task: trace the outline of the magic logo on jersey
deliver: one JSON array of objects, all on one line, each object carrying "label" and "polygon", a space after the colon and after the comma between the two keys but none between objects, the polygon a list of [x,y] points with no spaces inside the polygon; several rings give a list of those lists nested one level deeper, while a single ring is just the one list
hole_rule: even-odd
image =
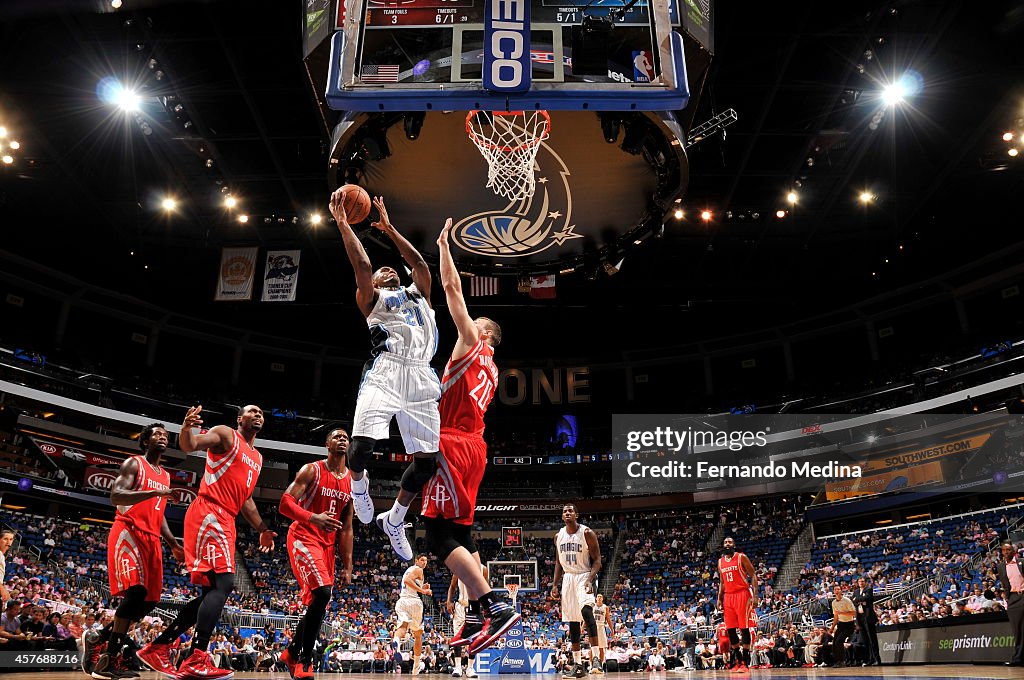
[{"label": "magic logo on jersey", "polygon": [[455,224],[452,231],[454,241],[459,247],[474,254],[495,257],[526,257],[561,245],[568,240],[582,238],[582,234],[575,233],[575,226],[572,222],[572,197],[569,179],[571,174],[562,158],[546,143],[542,141],[534,167],[537,186],[533,196],[508,203],[503,209],[478,213],[464,217]]}]

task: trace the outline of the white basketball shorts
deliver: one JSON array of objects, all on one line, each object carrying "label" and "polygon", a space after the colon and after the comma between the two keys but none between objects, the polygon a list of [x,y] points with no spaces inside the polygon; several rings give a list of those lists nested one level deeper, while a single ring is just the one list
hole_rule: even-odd
[{"label": "white basketball shorts", "polygon": [[560,591],[561,601],[561,613],[563,622],[583,622],[582,608],[586,606],[594,607],[596,603],[595,594],[586,592],[586,587],[589,577],[589,573],[574,574],[564,573]]},{"label": "white basketball shorts", "polygon": [[395,418],[407,453],[425,452],[433,453],[439,450],[440,421],[438,403],[441,393],[441,385],[436,373],[427,362],[408,360],[388,352],[381,352],[365,366],[358,392],[352,437],[361,436],[379,440],[388,438],[391,418]]},{"label": "white basketball shorts", "polygon": [[421,598],[414,598],[400,597],[396,604],[395,610],[400,624],[408,623],[410,630],[415,631],[422,630],[423,612],[423,604]]}]

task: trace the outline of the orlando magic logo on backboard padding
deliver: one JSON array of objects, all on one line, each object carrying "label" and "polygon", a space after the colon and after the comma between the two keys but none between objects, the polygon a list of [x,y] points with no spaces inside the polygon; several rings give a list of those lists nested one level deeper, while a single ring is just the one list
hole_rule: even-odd
[{"label": "orlando magic logo on backboard padding", "polygon": [[465,250],[475,254],[496,257],[523,257],[541,252],[583,235],[574,232],[575,226],[572,222],[572,197],[570,183],[570,173],[565,163],[549,144],[542,142],[534,167],[538,188],[531,197],[511,202],[499,210],[481,212],[467,216],[458,221],[452,231],[455,243]]}]

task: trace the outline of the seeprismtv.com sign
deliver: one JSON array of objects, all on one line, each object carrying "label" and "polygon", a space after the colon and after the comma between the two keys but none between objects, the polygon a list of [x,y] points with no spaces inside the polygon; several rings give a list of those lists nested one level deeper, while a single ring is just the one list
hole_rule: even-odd
[{"label": "seeprismtv.com sign", "polygon": [[620,494],[658,494],[749,487],[749,492],[796,492],[825,490],[828,500],[835,501],[897,491],[946,493],[956,491],[1024,492],[1024,417],[998,412],[967,415],[773,415],[752,414],[717,416],[676,414],[617,415],[613,417],[613,491]]},{"label": "seeprismtv.com sign", "polygon": [[883,629],[878,633],[881,660],[886,664],[923,663],[996,663],[1009,661],[1014,654],[1015,640],[1008,621],[1004,614],[1001,621],[972,622],[957,621],[957,625],[918,627],[903,626]]}]

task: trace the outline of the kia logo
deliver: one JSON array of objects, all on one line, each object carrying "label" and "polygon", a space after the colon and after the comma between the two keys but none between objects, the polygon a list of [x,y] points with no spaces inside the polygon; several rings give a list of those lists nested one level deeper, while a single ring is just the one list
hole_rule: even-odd
[{"label": "kia logo", "polygon": [[50,444],[40,444],[39,447],[43,452],[49,454],[53,454],[57,452],[56,447]]},{"label": "kia logo", "polygon": [[506,647],[510,649],[515,649],[523,647],[523,640],[515,638],[511,638],[506,640]]},{"label": "kia logo", "polygon": [[196,492],[190,489],[180,488],[175,488],[176,496],[176,502],[179,504],[187,505],[196,499],[197,496]]},{"label": "kia logo", "polygon": [[109,491],[112,487],[116,477],[114,474],[106,472],[96,472],[87,477],[86,481],[86,485],[93,488],[105,491]]}]

